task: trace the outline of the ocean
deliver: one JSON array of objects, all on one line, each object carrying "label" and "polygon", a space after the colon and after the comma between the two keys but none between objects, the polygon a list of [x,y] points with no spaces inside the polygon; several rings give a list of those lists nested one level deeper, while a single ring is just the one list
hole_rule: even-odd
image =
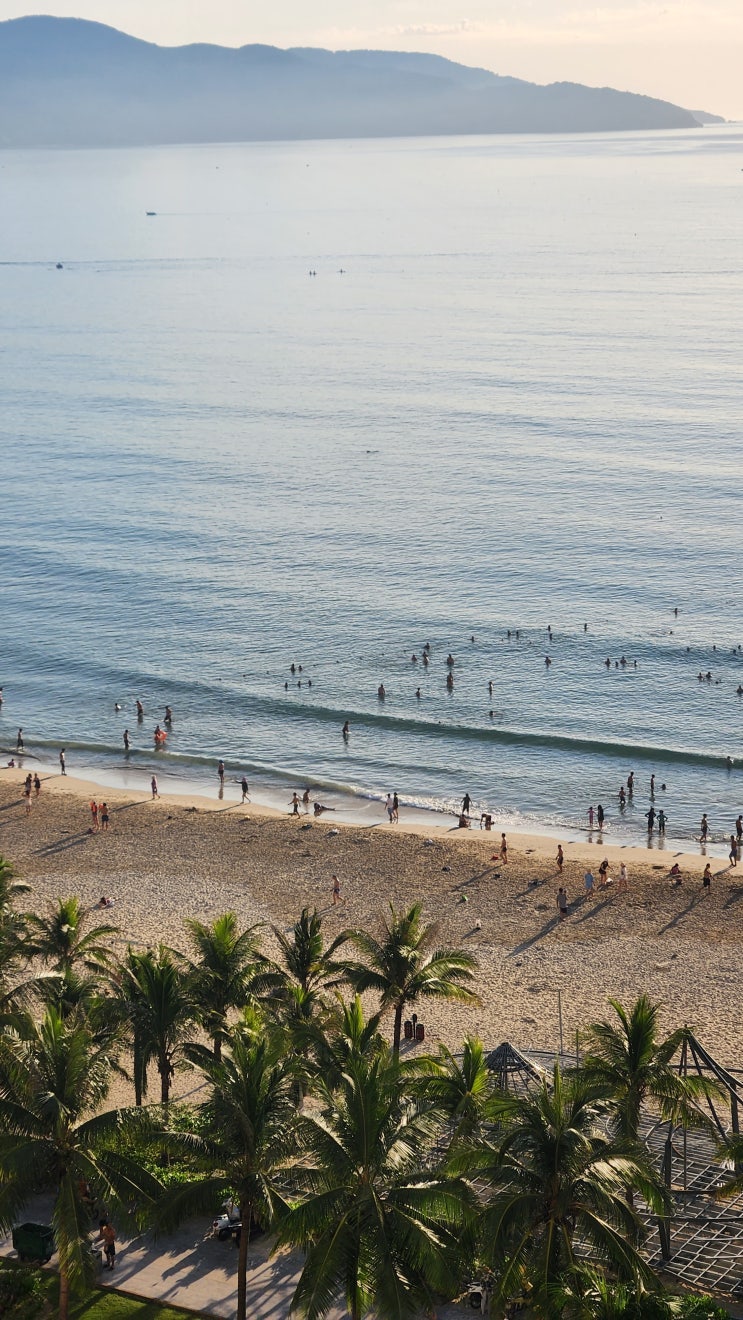
[{"label": "ocean", "polygon": [[[306,787],[341,820],[381,820],[386,793],[398,791],[402,814],[454,811],[465,793],[501,827],[586,838],[588,805],[604,805],[607,842],[645,842],[652,773],[669,849],[690,844],[706,811],[717,856],[743,807],[741,559],[743,131],[728,125],[675,133],[252,144],[110,150],[0,151],[0,413],[2,594],[0,748],[9,759],[22,725],[30,768],[54,768],[64,745],[69,774],[144,789],[155,770],[162,790],[217,793],[216,761],[225,759],[229,800],[246,773],[254,802],[278,806]],[[174,717],[164,750],[155,752],[152,734],[169,703]],[[633,770],[636,792],[623,810],[617,792]]]}]

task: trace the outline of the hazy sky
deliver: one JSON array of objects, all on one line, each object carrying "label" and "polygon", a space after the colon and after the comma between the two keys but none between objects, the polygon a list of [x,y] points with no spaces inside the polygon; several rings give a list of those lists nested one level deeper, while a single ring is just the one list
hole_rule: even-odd
[{"label": "hazy sky", "polygon": [[[229,45],[263,42],[278,45],[318,45],[333,48],[366,47],[430,51],[467,63],[540,82],[566,79],[656,95],[695,109],[703,109],[733,118],[743,118],[743,0],[567,0],[352,0],[323,0],[318,5],[302,0],[167,0],[42,0],[42,12],[96,19],[160,44],[173,45],[197,40]],[[0,0],[0,18],[9,18],[33,11],[25,0]]]}]

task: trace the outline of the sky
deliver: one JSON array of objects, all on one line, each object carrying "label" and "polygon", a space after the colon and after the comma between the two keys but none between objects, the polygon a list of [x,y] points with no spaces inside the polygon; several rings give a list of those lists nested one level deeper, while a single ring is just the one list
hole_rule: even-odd
[{"label": "sky", "polygon": [[[258,41],[279,46],[310,45],[334,49],[365,48],[428,51],[465,63],[541,83],[567,80],[649,94],[695,109],[743,120],[743,0],[572,0],[352,0],[270,0],[144,0],[41,0],[41,12],[93,19],[166,46],[201,41],[237,46]],[[35,12],[27,0],[0,0],[0,20]]]}]

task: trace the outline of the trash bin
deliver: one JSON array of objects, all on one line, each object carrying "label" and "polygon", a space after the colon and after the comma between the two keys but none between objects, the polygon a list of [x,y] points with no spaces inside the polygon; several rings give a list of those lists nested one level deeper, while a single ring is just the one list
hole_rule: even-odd
[{"label": "trash bin", "polygon": [[425,1029],[423,1023],[417,1022],[415,1029],[415,1038],[417,1042],[422,1042],[425,1038]]},{"label": "trash bin", "polygon": [[45,1263],[51,1258],[55,1248],[54,1234],[51,1226],[37,1224],[30,1221],[12,1228],[12,1245],[17,1252],[21,1261],[32,1260],[39,1260]]},{"label": "trash bin", "polygon": [[408,1040],[413,1038],[413,1023],[409,1020],[405,1020],[404,1025],[404,1038]]}]

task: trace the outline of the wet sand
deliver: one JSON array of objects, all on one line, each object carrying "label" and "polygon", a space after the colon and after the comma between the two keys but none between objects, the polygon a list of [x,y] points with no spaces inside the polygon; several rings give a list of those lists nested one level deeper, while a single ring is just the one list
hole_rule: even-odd
[{"label": "wet sand", "polygon": [[[712,858],[713,883],[709,895],[700,888],[704,857],[566,841],[563,877],[556,872],[554,839],[509,834],[508,864],[492,859],[500,841],[500,832],[432,828],[425,834],[381,821],[372,827],[337,825],[332,815],[291,817],[241,805],[233,788],[227,801],[170,796],[153,802],[148,795],[105,789],[112,821],[108,832],[90,833],[89,797],[104,798],[100,788],[69,777],[47,776],[27,818],[21,794],[22,772],[0,770],[0,850],[34,889],[27,905],[39,911],[58,896],[77,894],[90,907],[105,893],[117,900],[99,919],[120,927],[119,945],[166,943],[186,949],[185,916],[207,921],[232,908],[244,923],[267,922],[287,929],[305,904],[323,912],[329,938],[347,925],[375,929],[387,905],[422,902],[427,917],[440,923],[439,943],[466,947],[479,958],[480,1008],[424,1003],[417,1008],[429,1043],[442,1040],[455,1049],[467,1032],[478,1033],[491,1048],[506,1038],[522,1048],[555,1049],[559,1043],[558,990],[561,994],[565,1047],[571,1049],[577,1030],[603,1014],[609,994],[627,1002],[644,990],[662,1003],[665,1028],[689,1023],[722,1064],[743,1064],[743,1030],[740,1023],[740,944],[743,921],[743,869]],[[605,855],[616,878],[620,857],[630,869],[629,893],[617,893],[615,884],[586,898],[582,876],[588,863],[595,872]],[[555,894],[562,881],[570,899],[569,918],[558,923]],[[672,890],[666,872],[676,858],[682,867],[683,885]],[[342,903],[332,905],[332,873],[340,877]]]}]

